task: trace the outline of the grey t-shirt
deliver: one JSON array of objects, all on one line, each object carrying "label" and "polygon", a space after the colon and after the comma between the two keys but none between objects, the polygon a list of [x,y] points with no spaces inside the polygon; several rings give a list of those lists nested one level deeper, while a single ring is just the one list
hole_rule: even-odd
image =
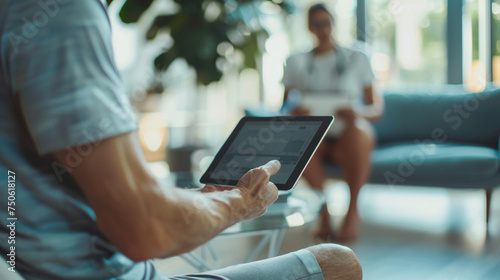
[{"label": "grey t-shirt", "polygon": [[[137,265],[118,251],[97,229],[95,214],[72,178],[53,157],[51,152],[62,149],[71,151],[66,163],[70,171],[89,155],[104,138],[136,130],[137,126],[115,65],[111,43],[111,27],[105,9],[99,0],[0,0],[0,187],[0,254],[8,260],[11,246],[15,246],[15,269],[27,279],[114,279]],[[15,172],[15,200],[8,196],[8,171]],[[6,227],[11,222],[15,223],[15,244],[8,238],[12,233],[12,227]],[[8,212],[7,201],[15,201],[15,211]]]}]

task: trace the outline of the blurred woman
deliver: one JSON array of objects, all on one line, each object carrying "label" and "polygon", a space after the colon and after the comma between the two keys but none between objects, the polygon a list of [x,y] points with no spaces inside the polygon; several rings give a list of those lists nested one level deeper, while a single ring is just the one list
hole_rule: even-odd
[{"label": "blurred woman", "polygon": [[[308,13],[308,28],[316,40],[316,46],[312,51],[292,56],[287,61],[284,74],[283,82],[285,86],[284,105],[286,107],[289,94],[293,91],[299,91],[304,99],[312,97],[327,97],[328,102],[339,102],[342,98],[350,100],[350,106],[334,109],[330,114],[334,115],[336,119],[332,128],[304,171],[303,176],[312,188],[320,191],[324,190],[326,177],[323,165],[326,158],[338,164],[342,169],[342,178],[350,188],[350,205],[340,231],[333,235],[330,223],[330,218],[325,204],[322,208],[319,227],[315,232],[315,236],[323,240],[334,239],[338,241],[352,241],[358,237],[358,221],[357,200],[361,187],[367,182],[371,170],[370,155],[375,143],[373,130],[370,122],[380,118],[383,112],[383,99],[375,92],[373,84],[374,76],[367,56],[360,51],[338,45],[332,34],[334,26],[334,18],[324,4],[317,4],[310,7]],[[315,114],[316,108],[302,104],[293,110],[292,114],[299,115],[306,115]],[[322,106],[329,104],[318,104]]]}]

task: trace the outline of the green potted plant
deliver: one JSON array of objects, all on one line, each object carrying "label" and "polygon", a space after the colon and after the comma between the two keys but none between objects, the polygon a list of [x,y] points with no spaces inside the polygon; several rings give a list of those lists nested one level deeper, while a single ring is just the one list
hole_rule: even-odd
[{"label": "green potted plant", "polygon": [[[154,69],[159,73],[166,71],[175,59],[184,59],[195,71],[198,84],[207,85],[220,80],[223,74],[222,66],[229,58],[228,53],[238,52],[243,59],[240,68],[258,68],[257,60],[261,57],[262,49],[262,44],[268,36],[265,26],[261,23],[265,13],[260,7],[271,7],[275,12],[287,14],[293,11],[293,7],[289,2],[281,0],[171,0],[178,7],[166,14],[160,14],[155,17],[144,35],[147,40],[153,40],[161,33],[167,33],[172,38],[173,44],[164,48],[154,61]],[[191,125],[184,131],[188,140],[183,147],[168,149],[167,156],[171,170],[179,174],[190,174],[190,154],[204,145],[188,141],[194,141],[196,123],[199,116],[196,108],[190,118]],[[120,10],[119,15],[123,22],[132,24],[138,22],[142,15],[154,5],[154,0],[126,0]],[[155,92],[161,92],[161,86],[155,85]],[[199,106],[198,101],[194,99],[195,107]],[[113,0],[108,0],[108,4],[112,4]],[[178,182],[179,185],[186,182]]]},{"label": "green potted plant", "polygon": [[[168,32],[173,40],[173,45],[158,55],[154,63],[155,69],[160,72],[167,70],[173,61],[180,58],[184,60],[196,70],[197,80],[200,84],[206,85],[221,79],[223,73],[220,66],[227,58],[223,49],[229,47],[242,53],[244,58],[242,68],[257,68],[256,59],[261,52],[258,39],[267,36],[266,28],[261,23],[261,17],[265,14],[261,9],[262,5],[271,6],[283,13],[293,13],[294,7],[289,1],[279,0],[170,0],[176,3],[178,9],[168,14],[159,14],[152,22],[145,36],[149,40],[153,40],[160,32]],[[143,13],[153,4],[154,0],[127,0],[120,9],[120,17],[124,23],[136,23]],[[114,0],[108,0],[109,5]]]}]

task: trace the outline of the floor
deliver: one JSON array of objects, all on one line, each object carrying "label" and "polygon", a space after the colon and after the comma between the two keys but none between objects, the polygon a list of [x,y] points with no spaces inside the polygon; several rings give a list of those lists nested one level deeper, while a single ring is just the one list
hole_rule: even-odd
[{"label": "floor", "polygon": [[[352,248],[362,263],[365,279],[402,279],[479,280],[500,279],[500,190],[493,193],[491,219],[488,238],[486,235],[484,190],[455,190],[436,188],[368,185],[363,188],[359,198],[361,221],[361,235],[357,241],[346,245]],[[259,240],[257,236],[247,237],[227,237],[217,238],[212,242],[218,253],[219,261],[210,263],[219,268],[241,262]],[[328,188],[329,210],[335,227],[339,226],[347,208],[348,190],[343,182],[331,182]],[[286,234],[280,252],[282,254],[315,244],[309,235],[315,225],[311,224],[290,230]],[[175,275],[196,272],[196,270],[179,257],[155,261],[160,268],[166,275]],[[264,252],[258,257],[265,258]],[[306,186],[302,183],[299,188]]]}]

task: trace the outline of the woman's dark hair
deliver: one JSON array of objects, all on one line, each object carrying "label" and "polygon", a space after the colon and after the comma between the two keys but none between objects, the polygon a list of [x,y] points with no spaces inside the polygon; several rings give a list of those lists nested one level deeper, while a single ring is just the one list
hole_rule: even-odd
[{"label": "woman's dark hair", "polygon": [[311,6],[308,10],[308,22],[310,22],[310,20],[313,14],[317,13],[315,12],[320,12],[320,11],[328,13],[330,16],[332,24],[334,23],[334,18],[332,14],[324,3],[319,3]]}]

